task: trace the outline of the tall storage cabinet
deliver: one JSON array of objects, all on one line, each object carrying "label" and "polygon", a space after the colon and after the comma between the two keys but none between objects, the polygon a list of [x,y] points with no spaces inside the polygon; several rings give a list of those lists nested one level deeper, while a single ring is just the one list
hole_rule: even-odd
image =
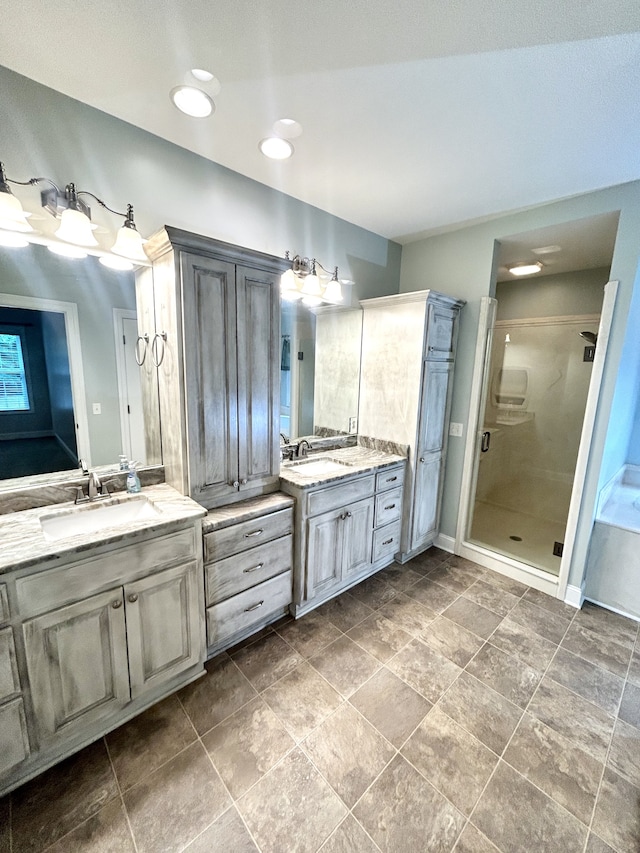
[{"label": "tall storage cabinet", "polygon": [[403,562],[431,545],[439,532],[440,510],[459,312],[464,302],[430,290],[426,290],[363,301],[363,328],[359,420],[359,432],[363,436],[389,441],[410,447],[404,487],[404,509],[399,553],[395,557]]},{"label": "tall storage cabinet", "polygon": [[[279,348],[280,344],[279,277],[287,263],[277,258],[167,227],[150,240],[146,249],[153,263],[152,281],[154,330],[140,328],[140,337],[149,336],[147,356],[157,369],[162,458],[167,482],[209,509],[277,490],[279,465]],[[149,323],[149,275],[147,271],[137,281],[139,313]],[[145,393],[154,394],[153,381],[144,382]]]}]

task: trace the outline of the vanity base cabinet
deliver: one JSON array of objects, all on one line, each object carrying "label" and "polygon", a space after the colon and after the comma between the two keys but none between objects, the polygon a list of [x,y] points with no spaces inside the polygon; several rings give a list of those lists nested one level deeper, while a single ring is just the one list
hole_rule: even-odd
[{"label": "vanity base cabinet", "polygon": [[[146,533],[129,545],[98,546],[91,556],[65,558],[56,568],[21,570],[9,576],[10,596],[14,603],[11,628],[0,629],[0,795],[86,745],[204,673],[205,647],[203,579],[201,552],[201,527],[198,523],[168,534]],[[2,702],[3,690],[9,701]]]},{"label": "vanity base cabinet", "polygon": [[459,312],[464,302],[430,290],[362,301],[363,327],[359,428],[362,436],[373,437],[409,447],[409,461],[406,473],[401,536],[395,559],[403,563],[432,545],[439,532],[440,514],[447,445],[447,438]]},{"label": "vanity base cabinet", "polygon": [[292,611],[296,617],[301,616],[391,563],[399,545],[399,528],[402,509],[402,488],[404,473],[404,462],[379,472],[342,478],[339,484],[320,484],[307,488],[282,480],[282,488],[296,497],[296,517],[294,599]]},{"label": "vanity base cabinet", "polygon": [[204,537],[207,638],[208,653],[210,657],[248,637],[266,625],[288,614],[292,600],[293,564],[293,500],[279,493],[253,499],[230,508],[212,509],[203,523]]}]

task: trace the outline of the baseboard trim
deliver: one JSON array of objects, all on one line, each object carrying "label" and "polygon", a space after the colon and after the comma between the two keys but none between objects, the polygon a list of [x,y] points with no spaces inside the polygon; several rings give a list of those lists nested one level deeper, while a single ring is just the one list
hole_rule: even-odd
[{"label": "baseboard trim", "polygon": [[577,609],[581,609],[585,599],[583,587],[571,585],[567,585],[565,593],[564,602],[569,605],[574,607]]},{"label": "baseboard trim", "polygon": [[439,533],[434,542],[435,546],[443,550],[453,554],[455,549],[455,538],[442,533]]}]

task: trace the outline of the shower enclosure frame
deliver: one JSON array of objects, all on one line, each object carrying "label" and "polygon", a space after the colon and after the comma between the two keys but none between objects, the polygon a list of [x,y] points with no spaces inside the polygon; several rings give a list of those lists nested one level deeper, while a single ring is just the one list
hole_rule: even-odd
[{"label": "shower enclosure frame", "polygon": [[557,577],[539,569],[468,540],[467,534],[474,507],[477,478],[476,461],[483,430],[483,418],[488,390],[490,356],[496,317],[497,300],[482,296],[476,344],[461,488],[461,500],[456,529],[455,553],[508,576],[578,607],[582,604],[582,588],[568,587],[568,580],[573,556],[588,461],[609,340],[609,336],[618,285],[618,281],[609,281],[605,286],[598,336],[598,340],[585,409],[573,482],[559,574]]}]

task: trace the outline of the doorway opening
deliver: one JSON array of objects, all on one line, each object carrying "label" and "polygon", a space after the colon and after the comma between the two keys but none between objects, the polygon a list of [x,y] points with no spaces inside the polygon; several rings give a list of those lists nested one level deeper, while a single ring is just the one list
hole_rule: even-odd
[{"label": "doorway opening", "polygon": [[[540,587],[550,591],[560,575],[568,519],[577,483],[576,473],[591,382],[605,285],[608,281],[619,214],[613,213],[504,239],[498,248],[495,300],[486,300],[486,338],[476,402],[479,419],[472,452],[468,454],[471,466],[466,515],[458,532],[458,541],[541,578]],[[507,269],[515,263],[542,261],[542,270],[533,277],[516,279]]]}]

